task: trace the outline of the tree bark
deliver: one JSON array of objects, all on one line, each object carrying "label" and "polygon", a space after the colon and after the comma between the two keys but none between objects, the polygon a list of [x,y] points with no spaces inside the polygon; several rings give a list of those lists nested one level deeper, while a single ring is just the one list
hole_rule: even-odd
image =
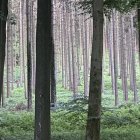
[{"label": "tree bark", "polygon": [[35,140],[50,140],[50,82],[51,56],[51,49],[53,44],[52,33],[52,7],[51,0],[38,0],[38,4],[37,23],[36,43],[36,78],[35,97]]},{"label": "tree bark", "polygon": [[139,64],[140,62],[140,4],[139,4],[137,9],[137,13],[138,17],[137,15],[138,19],[138,33],[139,39],[138,37],[139,41],[138,40],[139,43],[139,48],[138,46],[139,50]]},{"label": "tree bark", "polygon": [[0,105],[1,103],[1,98],[3,90],[3,82],[4,68],[5,54],[5,50],[6,34],[6,22],[8,11],[8,0],[0,0],[0,9],[1,11],[4,15],[3,19],[1,16],[0,21]]},{"label": "tree bark", "polygon": [[100,126],[101,108],[101,102],[102,84],[102,67],[103,49],[103,0],[94,0],[93,5],[93,29],[94,33],[93,38],[93,42],[91,58],[91,63],[90,80],[89,97],[88,116],[86,132],[86,140],[100,140]]},{"label": "tree bark", "polygon": [[31,110],[32,106],[32,60],[31,51],[32,53],[31,47],[32,43],[31,45],[31,10],[30,12],[31,8],[31,2],[28,1],[30,0],[26,0],[26,9],[27,25],[27,77],[28,81],[27,79],[28,85],[27,83],[28,87],[28,91],[27,89],[28,93],[28,97],[27,101],[28,99],[27,104],[28,110]]}]

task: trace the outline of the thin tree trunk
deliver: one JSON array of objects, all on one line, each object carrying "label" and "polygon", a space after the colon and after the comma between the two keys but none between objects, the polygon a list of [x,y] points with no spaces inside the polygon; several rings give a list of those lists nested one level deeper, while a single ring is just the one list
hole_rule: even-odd
[{"label": "thin tree trunk", "polygon": [[137,7],[137,11],[138,23],[138,33],[139,39],[138,37],[139,41],[139,48],[138,46],[139,50],[139,65],[140,63],[140,3]]},{"label": "thin tree trunk", "polygon": [[50,79],[51,83],[51,107],[55,107],[56,103],[56,83],[55,70],[55,50],[54,45],[53,43],[52,48],[51,62],[51,81]]},{"label": "thin tree trunk", "polygon": [[26,0],[26,8],[27,24],[27,77],[28,81],[27,79],[28,85],[27,83],[28,87],[28,102],[27,104],[28,110],[31,110],[32,106],[32,60],[31,51],[32,53],[31,47],[32,43],[31,45],[31,14],[30,16],[31,12],[31,2],[28,1],[30,0]]},{"label": "thin tree trunk", "polygon": [[1,99],[3,92],[3,82],[4,68],[5,54],[5,50],[6,34],[6,20],[8,12],[8,0],[0,0],[0,8],[1,12],[5,15],[4,16],[3,18],[0,18],[0,105],[1,103]]},{"label": "thin tree trunk", "polygon": [[133,72],[132,74],[133,84],[134,98],[134,100],[135,104],[138,100],[137,88],[136,83],[136,72],[135,57],[135,46],[134,48],[135,44],[135,39],[134,28],[133,30],[134,27],[133,22],[133,18],[131,14],[131,39],[132,37],[131,43],[132,53],[132,57],[131,68]]},{"label": "thin tree trunk", "polygon": [[117,106],[119,102],[118,99],[118,89],[117,82],[118,72],[117,68],[118,64],[117,59],[117,52],[118,52],[117,48],[117,44],[116,39],[117,41],[116,29],[115,31],[116,27],[116,22],[115,17],[116,13],[115,15],[116,11],[114,10],[112,15],[113,21],[113,48],[114,62],[114,84],[113,82],[114,86],[115,102],[116,107]]}]

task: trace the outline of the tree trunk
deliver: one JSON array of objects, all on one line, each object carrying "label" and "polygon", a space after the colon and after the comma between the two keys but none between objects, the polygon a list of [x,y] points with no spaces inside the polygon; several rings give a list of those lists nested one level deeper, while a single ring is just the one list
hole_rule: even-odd
[{"label": "tree trunk", "polygon": [[52,33],[52,7],[51,0],[38,0],[38,6],[37,21],[37,25],[36,44],[36,78],[35,97],[35,140],[50,140],[50,82],[51,56],[51,49],[53,44]]},{"label": "tree trunk", "polygon": [[27,83],[28,87],[28,91],[27,89],[28,93],[28,100],[27,98],[28,102],[27,104],[28,110],[31,110],[32,106],[32,61],[31,50],[32,52],[31,48],[31,44],[32,46],[31,41],[31,10],[30,12],[31,8],[31,2],[28,1],[30,0],[26,0],[26,8],[27,24],[27,77],[28,81],[27,79],[28,85]]},{"label": "tree trunk", "polygon": [[4,15],[4,17],[1,17],[0,20],[0,105],[1,103],[1,98],[3,90],[3,82],[4,68],[5,54],[5,50],[6,34],[6,22],[8,11],[8,0],[0,0],[0,10]]},{"label": "tree trunk", "polygon": [[52,48],[51,62],[51,81],[50,79],[51,83],[51,107],[55,107],[56,101],[56,82],[55,69],[55,50],[54,45],[53,43]]},{"label": "tree trunk", "polygon": [[137,13],[138,17],[137,15],[138,19],[138,30],[139,42],[139,64],[140,62],[140,4],[139,4],[137,9]]},{"label": "tree trunk", "polygon": [[11,47],[11,36],[10,38],[11,34],[11,26],[9,20],[7,23],[7,44],[6,42],[7,46],[7,97],[8,99],[10,95],[10,91],[12,90],[10,90],[11,86],[11,50],[12,52]]},{"label": "tree trunk", "polygon": [[93,29],[94,33],[93,38],[93,44],[92,48],[91,63],[90,80],[89,97],[88,116],[86,132],[86,140],[100,140],[100,126],[101,108],[101,102],[102,84],[102,67],[103,49],[103,0],[94,0],[93,5]]},{"label": "tree trunk", "polygon": [[113,81],[114,87],[115,101],[115,105],[117,106],[119,102],[118,99],[118,88],[117,84],[118,70],[117,68],[118,64],[117,59],[118,61],[117,56],[117,51],[118,53],[117,46],[117,41],[116,43],[117,38],[116,29],[115,31],[116,27],[116,22],[115,17],[116,13],[115,15],[116,11],[114,9],[112,14],[113,24],[113,48],[114,62],[114,70],[113,68],[114,72],[114,83]]},{"label": "tree trunk", "polygon": [[135,44],[135,36],[134,31],[133,18],[131,14],[131,41],[132,55],[131,53],[132,57],[131,64],[131,68],[133,72],[131,73],[133,81],[132,84],[133,84],[134,98],[134,99],[135,104],[138,100],[137,86],[136,83],[136,72],[135,57],[135,46],[134,48]]}]

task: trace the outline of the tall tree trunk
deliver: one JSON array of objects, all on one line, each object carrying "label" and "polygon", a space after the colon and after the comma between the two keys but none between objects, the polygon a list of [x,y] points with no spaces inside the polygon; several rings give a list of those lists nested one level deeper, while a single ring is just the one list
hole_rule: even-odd
[{"label": "tall tree trunk", "polygon": [[[69,40],[70,36],[69,32],[68,32],[67,31],[68,45],[67,53],[68,55],[68,69],[69,73],[68,71],[69,75],[69,90],[72,90],[73,87],[72,76],[71,61],[71,53],[70,42],[70,38]],[[70,25],[70,21],[69,23],[70,19],[69,13],[68,6],[66,6],[66,29],[67,27],[68,31],[70,31],[70,26],[69,28]]]},{"label": "tall tree trunk", "polygon": [[[14,47],[13,46],[14,41],[13,36],[13,26],[11,23],[11,31],[10,35],[11,41],[10,39],[11,47],[11,57],[10,55],[11,60],[10,64],[11,68],[11,90],[15,89],[14,88],[14,83],[13,76],[14,76],[13,73],[14,75],[13,71],[14,67],[13,69],[14,57],[13,53],[14,49],[13,51]],[[12,95],[12,91],[10,95],[11,97]],[[12,9],[12,5],[11,3],[11,7]]]},{"label": "tall tree trunk", "polygon": [[81,27],[85,30],[82,30],[82,31],[84,35],[82,36],[83,38],[83,69],[84,83],[84,96],[87,97],[88,95],[88,55],[87,57],[88,53],[87,55],[88,48],[87,43],[87,23],[85,22],[88,22],[84,20],[86,19],[84,15],[83,20],[82,22],[83,24],[82,23],[83,27]]},{"label": "tall tree trunk", "polygon": [[35,32],[36,26],[34,10],[35,1],[32,1],[31,8],[31,20],[32,34],[32,38],[31,36],[32,40],[32,93],[35,93],[35,66],[36,68],[35,64],[36,60],[35,54],[36,56],[36,49],[35,36],[36,36]]},{"label": "tall tree trunk", "polygon": [[72,74],[73,84],[73,90],[72,88],[73,92],[73,97],[76,98],[77,88],[77,81],[76,76],[77,78],[76,73],[76,66],[75,62],[76,64],[75,59],[75,43],[74,45],[75,41],[73,37],[73,30],[74,32],[73,25],[73,12],[71,12],[70,15],[70,33],[71,47],[72,53],[71,51],[72,55],[72,70],[73,76]]},{"label": "tall tree trunk", "polygon": [[122,39],[122,43],[123,43],[121,47],[123,47],[121,49],[121,53],[122,61],[121,59],[122,63],[121,61],[122,65],[121,63],[122,67],[121,65],[122,71],[122,75],[121,73],[122,77],[122,84],[124,96],[124,99],[127,103],[128,99],[128,92],[127,77],[127,57],[126,52],[127,54],[126,39],[126,34],[124,24],[124,17],[121,18],[122,26],[122,37],[123,35]]},{"label": "tall tree trunk", "polygon": [[109,24],[108,25],[110,26],[109,31],[111,32],[108,32],[109,37],[109,41],[110,53],[109,52],[110,58],[109,56],[110,62],[110,69],[112,70],[110,70],[112,85],[112,89],[113,93],[112,91],[113,95],[115,95],[115,89],[114,80],[115,82],[114,78],[115,80],[114,73],[114,59],[113,54],[114,56],[113,47],[113,40],[114,42],[113,37],[113,22],[111,17],[111,20]]},{"label": "tall tree trunk", "polygon": [[138,23],[138,30],[139,42],[139,64],[140,62],[140,3],[137,7],[137,11]]},{"label": "tall tree trunk", "polygon": [[[64,46],[65,48],[64,44],[65,40],[64,39],[64,27],[63,20],[64,22],[63,16],[63,12],[61,16],[60,15],[61,24],[60,22],[61,27],[59,28],[61,28],[60,33],[61,31],[61,37],[60,35],[61,39],[60,37],[61,41],[61,51],[62,55],[60,56],[62,56],[61,61],[62,59],[62,65],[61,63],[62,69],[62,87],[65,87],[65,67],[64,54]],[[61,9],[62,9],[62,8],[61,7]]]},{"label": "tall tree trunk", "polygon": [[24,35],[25,37],[24,28],[24,23],[25,19],[24,12],[26,8],[25,7],[26,2],[25,0],[21,0],[20,3],[20,46],[19,50],[20,56],[20,70],[21,68],[20,75],[21,73],[20,78],[20,85],[24,84],[22,85],[24,85],[24,89],[25,99],[27,98],[27,87],[26,80],[27,82],[26,78],[26,74],[24,73],[26,73],[25,64],[26,66],[25,62],[26,64],[25,59],[25,39]]},{"label": "tall tree trunk", "polygon": [[20,80],[19,78],[20,85],[22,85],[23,79],[23,61],[22,63],[23,59],[22,57],[23,53],[23,32],[22,34],[23,30],[23,8],[24,0],[20,0],[20,16],[19,31],[20,31],[19,34],[19,44],[20,44],[19,48],[20,62]]},{"label": "tall tree trunk", "polygon": [[92,48],[91,63],[90,80],[89,97],[88,116],[86,132],[86,140],[100,140],[100,126],[101,108],[101,102],[102,84],[102,67],[103,49],[103,0],[94,0],[93,5],[93,29],[94,33],[93,38],[93,44]]},{"label": "tall tree trunk", "polygon": [[9,98],[10,94],[10,93],[11,89],[10,91],[11,85],[11,50],[12,52],[11,47],[11,25],[9,21],[7,23],[7,44],[6,42],[7,46],[7,98]]},{"label": "tall tree trunk", "polygon": [[53,43],[52,49],[51,62],[51,81],[50,79],[51,83],[51,106],[54,107],[56,103],[56,83],[55,70],[55,54],[54,45]]},{"label": "tall tree trunk", "polygon": [[131,73],[133,81],[132,83],[133,85],[134,97],[134,102],[136,103],[138,100],[137,86],[136,83],[136,72],[135,57],[135,46],[134,48],[135,44],[135,39],[134,28],[133,21],[133,17],[131,14],[131,41],[132,55],[131,53],[132,57],[131,64],[131,69],[133,70],[130,70],[134,72]]},{"label": "tall tree trunk", "polygon": [[[51,107],[55,107],[56,103],[56,78],[55,63],[55,50],[54,39],[53,42],[52,48],[51,61],[51,78],[50,76],[51,80],[50,78],[51,86]],[[54,19],[54,13],[53,15],[53,20],[52,18],[53,22],[52,20],[53,26],[55,22]],[[53,4],[55,4],[55,1],[53,0]],[[54,6],[53,9],[54,11]],[[53,32],[54,34],[54,29]]]},{"label": "tall tree trunk", "polygon": [[118,88],[117,83],[118,73],[118,69],[117,68],[118,64],[117,59],[118,61],[117,56],[117,51],[118,53],[117,46],[117,41],[116,43],[117,38],[116,29],[115,31],[116,27],[116,19],[115,21],[116,13],[115,15],[116,11],[114,9],[112,14],[113,24],[113,48],[114,62],[114,83],[113,81],[114,87],[115,101],[115,105],[117,106],[119,102],[118,99]]},{"label": "tall tree trunk", "polygon": [[4,15],[3,19],[1,16],[0,21],[0,105],[1,103],[1,98],[3,90],[3,82],[4,68],[5,54],[5,50],[6,34],[6,22],[8,11],[8,0],[0,0],[0,10]]},{"label": "tall tree trunk", "polygon": [[51,49],[53,44],[52,33],[52,7],[51,0],[38,0],[38,4],[37,23],[37,29],[36,40],[37,38],[36,45],[36,78],[35,97],[35,140],[50,140],[50,82],[51,56]]},{"label": "tall tree trunk", "polygon": [[32,46],[31,41],[31,2],[28,1],[30,0],[26,0],[26,8],[27,24],[27,77],[28,81],[27,79],[28,85],[27,83],[28,87],[28,91],[27,89],[28,93],[28,102],[27,107],[28,105],[28,109],[29,111],[32,107],[32,61],[31,50],[32,52],[31,48],[31,44]]}]

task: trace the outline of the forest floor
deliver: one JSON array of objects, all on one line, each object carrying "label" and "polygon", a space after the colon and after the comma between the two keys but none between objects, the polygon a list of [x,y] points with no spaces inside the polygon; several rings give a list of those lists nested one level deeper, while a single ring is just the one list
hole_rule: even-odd
[{"label": "forest floor", "polygon": [[[101,132],[101,140],[140,140],[140,104],[132,104],[132,95],[130,96],[130,100],[128,104],[124,104],[120,95],[120,100],[121,104],[117,107],[114,107],[114,95],[112,95],[110,87],[110,91],[105,89],[102,100],[102,109]],[[59,84],[57,87],[57,107],[51,111],[51,118],[52,136],[52,140],[84,140],[85,128],[86,128],[87,100],[83,98],[79,98],[75,100],[73,100],[71,92],[64,89]],[[23,90],[22,88],[18,88],[13,91],[13,96],[5,100],[5,108],[0,108],[0,136],[1,140],[33,140],[34,126],[34,110],[29,112],[26,111],[26,100],[24,99]],[[106,85],[107,88],[107,82]]]},{"label": "forest floor", "polygon": [[[111,77],[108,70],[109,70],[108,65],[105,64],[103,77],[104,85],[104,91],[102,97],[102,103],[101,126],[101,140],[140,140],[140,103],[134,104],[133,101],[134,97],[133,96],[134,93],[130,90],[130,82],[128,79],[128,87],[129,99],[126,105],[124,101],[121,79],[118,79],[119,106],[115,107],[114,104],[114,95],[112,94]],[[73,100],[72,96],[72,92],[69,91],[63,88],[60,84],[61,80],[57,86],[57,107],[51,110],[51,120],[52,140],[84,140],[85,136],[85,132],[87,115],[87,99],[82,98],[83,95],[83,83],[81,83],[82,86],[79,87],[79,98]],[[4,108],[0,108],[0,140],[33,140],[34,128],[34,93],[33,96],[33,108],[31,112],[27,112],[27,102],[24,97],[24,92],[23,88],[15,88],[12,93],[12,97],[5,99],[5,104]],[[139,67],[137,64],[137,85],[140,85],[140,74]],[[140,86],[137,86],[139,96]],[[110,62],[105,62],[107,64]],[[82,80],[82,75],[81,78]],[[57,78],[60,79],[62,78]]]}]

